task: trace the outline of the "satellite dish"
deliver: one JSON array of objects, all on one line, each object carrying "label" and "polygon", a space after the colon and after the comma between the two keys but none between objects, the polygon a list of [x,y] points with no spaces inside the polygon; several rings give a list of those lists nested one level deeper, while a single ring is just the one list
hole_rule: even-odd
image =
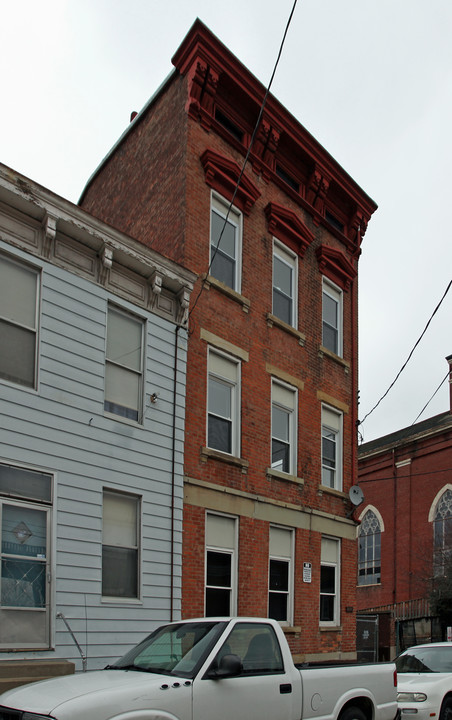
[{"label": "satellite dish", "polygon": [[363,492],[359,486],[358,485],[354,485],[350,488],[349,493],[349,498],[353,505],[357,506],[361,504],[364,500],[364,496]]}]

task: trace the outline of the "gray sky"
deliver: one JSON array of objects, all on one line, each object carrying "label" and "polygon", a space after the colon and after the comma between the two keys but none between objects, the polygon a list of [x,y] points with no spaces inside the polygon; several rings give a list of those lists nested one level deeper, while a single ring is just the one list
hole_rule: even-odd
[{"label": "gray sky", "polygon": [[[452,0],[298,0],[271,91],[379,205],[365,236],[359,266],[360,300],[360,419],[366,415],[386,391],[407,358],[452,278],[452,250],[448,220],[452,115]],[[90,175],[126,127],[133,109],[139,111],[172,69],[171,57],[198,16],[265,86],[269,81],[293,0],[233,0],[223,3],[211,0],[0,0],[0,98],[0,161],[75,203]],[[366,441],[412,424],[447,373],[446,356],[452,354],[450,327],[452,294],[450,290],[398,382],[360,429]],[[449,409],[449,385],[445,382],[420,420]]]}]

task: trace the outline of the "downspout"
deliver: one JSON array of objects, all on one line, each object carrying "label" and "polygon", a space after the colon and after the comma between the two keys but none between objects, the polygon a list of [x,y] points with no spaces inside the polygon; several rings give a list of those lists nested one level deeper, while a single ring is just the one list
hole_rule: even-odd
[{"label": "downspout", "polygon": [[174,552],[175,544],[174,537],[175,515],[175,493],[176,473],[175,469],[176,459],[176,408],[177,386],[178,343],[180,325],[176,325],[175,332],[174,366],[173,371],[173,407],[172,430],[172,450],[171,473],[171,522],[170,577],[170,621],[174,622]]},{"label": "downspout", "polygon": [[358,435],[358,414],[357,410],[358,400],[358,322],[357,295],[356,278],[351,283],[352,305],[352,374],[352,443],[352,469],[351,486],[358,484],[358,462],[357,457]]},{"label": "downspout", "polygon": [[396,556],[397,540],[396,542],[397,534],[397,469],[395,459],[395,448],[392,451],[393,477],[393,576],[394,580],[393,587],[393,603],[396,604],[397,598],[397,565]]}]

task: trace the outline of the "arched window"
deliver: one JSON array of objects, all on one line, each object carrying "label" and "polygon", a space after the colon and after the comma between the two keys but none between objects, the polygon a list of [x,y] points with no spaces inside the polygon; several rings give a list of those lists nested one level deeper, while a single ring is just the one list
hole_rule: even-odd
[{"label": "arched window", "polygon": [[369,585],[381,582],[381,529],[380,522],[377,516],[370,508],[365,514],[361,523],[358,534],[359,546],[358,569],[358,585]]},{"label": "arched window", "polygon": [[446,565],[449,563],[452,557],[452,490],[447,489],[440,498],[437,504],[433,521],[434,539],[434,575],[436,576],[445,574]]}]

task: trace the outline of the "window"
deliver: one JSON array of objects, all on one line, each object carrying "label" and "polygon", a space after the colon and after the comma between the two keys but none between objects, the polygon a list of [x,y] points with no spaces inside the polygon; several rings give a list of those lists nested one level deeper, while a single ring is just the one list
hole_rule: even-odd
[{"label": "window", "polygon": [[437,505],[434,517],[433,525],[434,533],[434,576],[444,575],[447,571],[452,557],[452,491],[448,488],[441,496]]},{"label": "window", "polygon": [[235,518],[208,513],[206,517],[205,541],[206,545],[205,609],[205,616],[227,616],[236,614],[236,558],[237,536],[237,522]]},{"label": "window", "polygon": [[285,249],[279,244],[275,242],[273,252],[273,314],[281,320],[295,328],[297,321],[297,260],[296,256]]},{"label": "window", "polygon": [[248,675],[279,674],[284,672],[284,666],[280,646],[274,628],[270,625],[266,625],[261,622],[255,623],[246,621],[237,623],[227,637],[217,656],[217,660],[226,654],[234,654],[242,659],[243,666],[241,675]]},{"label": "window", "polygon": [[279,621],[284,624],[292,624],[293,589],[292,573],[293,541],[293,530],[271,526],[269,533],[269,617]]},{"label": "window", "polygon": [[140,499],[136,496],[104,490],[103,497],[102,547],[102,595],[107,597],[130,598],[138,598],[139,558],[139,529]]},{"label": "window", "polygon": [[339,576],[340,548],[339,541],[335,539],[323,537],[321,543],[321,563],[320,586],[320,623],[324,625],[339,625],[339,587],[340,580]]},{"label": "window", "polygon": [[143,322],[139,319],[116,308],[109,307],[107,325],[105,396],[104,408],[106,412],[112,413],[131,420],[139,421],[142,403],[142,346]]},{"label": "window", "polygon": [[336,286],[325,279],[323,281],[322,326],[323,324],[322,339],[322,343],[324,347],[339,356],[342,356],[343,349],[342,344],[342,291]]},{"label": "window", "polygon": [[240,451],[239,447],[240,369],[240,363],[227,356],[216,352],[210,349],[208,356],[208,396],[207,441],[208,447],[219,451],[238,456]]},{"label": "window", "polygon": [[0,582],[0,648],[5,649],[45,649],[50,647],[50,619],[54,611],[52,603],[52,587],[49,583],[51,564],[51,540],[50,536],[51,520],[52,487],[53,477],[48,474],[25,468],[0,464],[0,561],[1,565]]},{"label": "window", "polygon": [[296,474],[296,426],[297,392],[292,388],[272,379],[272,460],[271,464],[273,469],[290,474]]},{"label": "window", "polygon": [[0,377],[10,382],[29,387],[36,388],[36,369],[38,326],[38,272],[29,266],[17,262],[0,254]]},{"label": "window", "polygon": [[229,208],[229,203],[212,194],[211,203],[210,260],[210,274],[218,280],[234,290],[240,293],[240,280],[241,236],[242,218],[240,213],[234,207]]},{"label": "window", "polygon": [[322,409],[322,485],[338,490],[342,490],[342,414],[330,408],[324,406]]},{"label": "window", "polygon": [[367,510],[361,523],[358,536],[359,542],[358,573],[358,585],[364,585],[376,584],[381,582],[381,529],[379,520],[376,515],[372,510]]}]

